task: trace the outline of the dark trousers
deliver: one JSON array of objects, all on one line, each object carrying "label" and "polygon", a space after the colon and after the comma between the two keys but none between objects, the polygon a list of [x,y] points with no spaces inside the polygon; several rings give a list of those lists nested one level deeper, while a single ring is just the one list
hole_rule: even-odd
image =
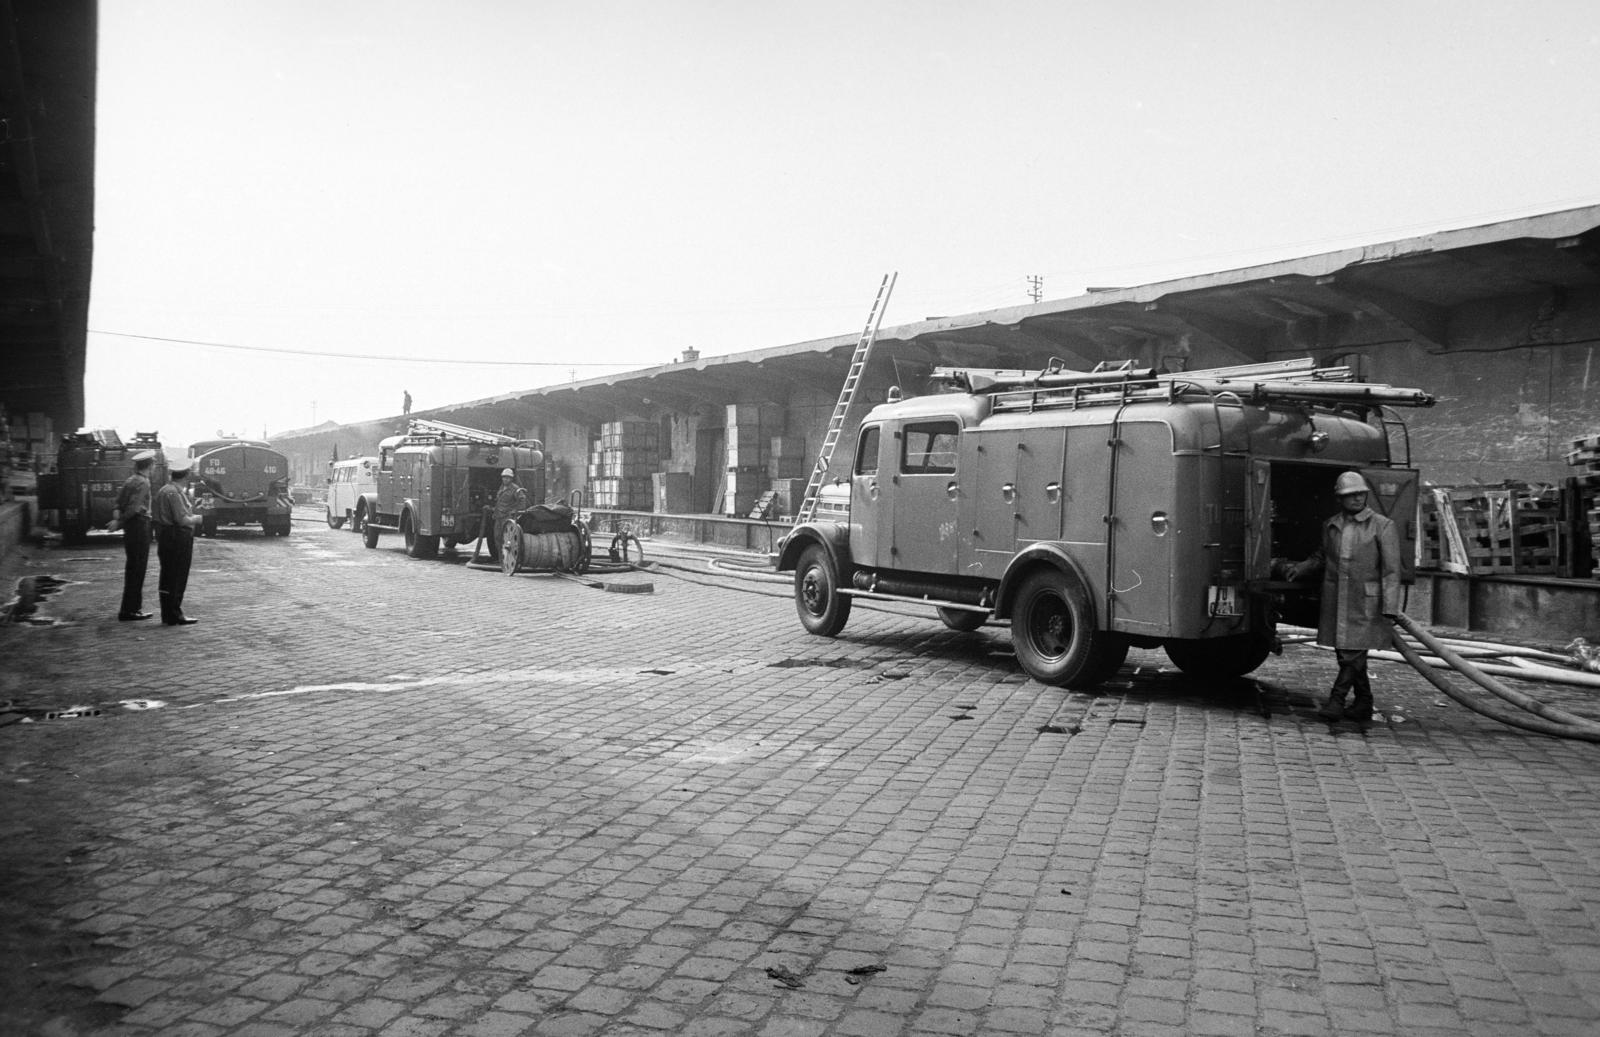
[{"label": "dark trousers", "polygon": [[147,572],[151,541],[151,521],[148,516],[130,515],[123,524],[123,544],[126,556],[123,594],[120,609],[120,615],[132,615],[142,611],[142,591]]},{"label": "dark trousers", "polygon": [[174,624],[183,618],[182,604],[186,588],[193,552],[193,534],[190,529],[163,525],[156,528],[157,551],[160,564],[159,589],[162,623]]},{"label": "dark trousers", "polygon": [[1372,698],[1368,676],[1368,659],[1366,650],[1336,649],[1335,653],[1339,668],[1337,676],[1332,689],[1334,696],[1342,699],[1346,693],[1354,692],[1354,704],[1371,704]]}]

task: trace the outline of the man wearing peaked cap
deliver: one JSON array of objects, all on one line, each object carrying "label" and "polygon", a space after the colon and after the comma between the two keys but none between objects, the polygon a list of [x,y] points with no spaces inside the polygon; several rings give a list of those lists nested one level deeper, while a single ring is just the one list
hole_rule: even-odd
[{"label": "man wearing peaked cap", "polygon": [[170,480],[157,492],[153,509],[158,555],[160,562],[159,591],[163,625],[194,625],[198,620],[187,617],[182,608],[193,552],[194,529],[202,519],[193,513],[183,486],[189,476],[189,464],[182,463],[170,469]]},{"label": "man wearing peaked cap", "polygon": [[147,571],[152,534],[151,521],[152,492],[149,476],[156,454],[153,450],[143,450],[133,454],[134,471],[118,491],[110,529],[123,529],[123,544],[125,552],[124,588],[118,618],[122,621],[133,621],[151,618],[151,614],[142,610],[142,590]]},{"label": "man wearing peaked cap", "polygon": [[[1334,648],[1339,669],[1327,702],[1318,712],[1326,719],[1365,722],[1372,718],[1373,702],[1367,671],[1367,651],[1389,647],[1393,639],[1391,620],[1399,611],[1401,563],[1399,534],[1394,522],[1369,507],[1370,486],[1360,473],[1349,471],[1340,474],[1333,489],[1341,510],[1323,524],[1322,546],[1295,568],[1290,578],[1306,578],[1321,572],[1322,582],[1317,644]],[[1353,692],[1353,701],[1346,708],[1345,697]]]}]

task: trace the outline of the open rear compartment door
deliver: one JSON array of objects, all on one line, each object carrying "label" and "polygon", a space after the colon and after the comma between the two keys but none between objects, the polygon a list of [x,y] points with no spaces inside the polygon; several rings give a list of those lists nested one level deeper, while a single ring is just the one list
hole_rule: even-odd
[{"label": "open rear compartment door", "polygon": [[1415,582],[1416,543],[1418,530],[1417,500],[1420,474],[1414,468],[1360,468],[1361,473],[1374,491],[1369,497],[1369,506],[1393,521],[1400,535],[1401,545],[1401,577],[1403,583],[1409,585]]}]

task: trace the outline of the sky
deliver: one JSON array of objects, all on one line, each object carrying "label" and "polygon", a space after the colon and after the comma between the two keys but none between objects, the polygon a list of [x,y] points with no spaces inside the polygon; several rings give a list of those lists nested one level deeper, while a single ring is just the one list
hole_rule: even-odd
[{"label": "sky", "polygon": [[95,245],[85,386],[88,425],[159,433],[169,447],[226,434],[253,436],[396,415],[408,390],[417,410],[670,363],[692,348],[709,357],[860,332],[884,274],[898,274],[883,326],[1028,303],[1035,276],[1044,300],[1262,263],[1600,202],[1600,5],[1587,0],[1296,0],[1272,4],[1183,0],[814,0],[787,4],[718,0],[101,0],[99,14]]}]

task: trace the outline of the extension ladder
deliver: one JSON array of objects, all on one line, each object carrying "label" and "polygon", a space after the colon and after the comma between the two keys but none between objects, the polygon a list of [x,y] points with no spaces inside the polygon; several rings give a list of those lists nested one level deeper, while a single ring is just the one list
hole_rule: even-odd
[{"label": "extension ladder", "polygon": [[850,367],[828,425],[823,444],[808,482],[802,504],[796,515],[796,526],[811,521],[815,516],[820,490],[826,478],[833,451],[839,439],[856,390],[864,373],[869,352],[877,334],[889,296],[898,274],[892,273],[884,276],[863,330],[854,351]]}]

